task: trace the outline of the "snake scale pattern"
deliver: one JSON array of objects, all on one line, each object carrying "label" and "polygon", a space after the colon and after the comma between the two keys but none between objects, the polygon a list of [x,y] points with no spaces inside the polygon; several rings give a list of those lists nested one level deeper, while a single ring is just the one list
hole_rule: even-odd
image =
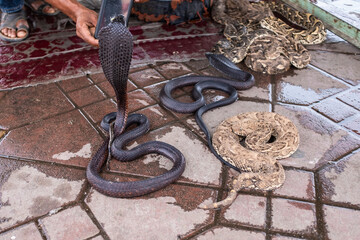
[{"label": "snake scale pattern", "polygon": [[[245,59],[245,64],[252,70],[268,74],[278,74],[287,71],[291,65],[297,68],[303,68],[307,66],[312,58],[306,48],[302,44],[317,44],[323,42],[326,37],[326,33],[323,23],[312,14],[299,12],[281,3],[275,3],[274,1],[250,3],[248,0],[218,0],[214,2],[212,10],[212,18],[219,23],[225,25],[224,32],[225,39],[219,41],[214,48],[214,52],[223,54],[235,63],[239,63]],[[293,24],[297,25],[300,29],[295,28],[289,25],[280,19],[274,16],[273,11],[281,15]]]},{"label": "snake scale pattern", "polygon": [[[131,34],[125,25],[123,16],[119,16],[113,19],[111,23],[100,30],[99,37],[99,56],[104,73],[107,79],[115,90],[117,101],[117,112],[111,113],[105,116],[102,122],[102,126],[105,130],[109,130],[114,139],[107,138],[91,160],[87,168],[86,176],[90,184],[99,192],[112,197],[134,197],[144,195],[160,189],[168,185],[178,179],[185,169],[185,159],[182,153],[174,147],[164,142],[154,141],[143,143],[129,150],[125,150],[126,144],[149,131],[149,122],[145,115],[139,114],[132,114],[128,116],[127,99],[127,84],[128,76],[132,55],[133,39]],[[110,161],[111,156],[120,161],[132,161],[144,155],[154,153],[165,156],[173,162],[172,168],[164,174],[155,177],[137,181],[123,182],[112,181],[105,179],[99,174],[103,166]],[[137,126],[129,130],[126,129],[133,125]]]},{"label": "snake scale pattern", "polygon": [[205,209],[213,209],[228,206],[236,199],[237,193],[240,189],[272,190],[281,186],[285,180],[285,175],[283,167],[277,160],[288,157],[296,151],[299,145],[299,135],[296,126],[287,118],[278,114],[270,112],[249,112],[232,117],[222,122],[217,128],[212,138],[213,145],[217,153],[233,165],[240,169],[240,173],[237,179],[233,180],[233,187],[226,199],[219,202],[200,206]]}]

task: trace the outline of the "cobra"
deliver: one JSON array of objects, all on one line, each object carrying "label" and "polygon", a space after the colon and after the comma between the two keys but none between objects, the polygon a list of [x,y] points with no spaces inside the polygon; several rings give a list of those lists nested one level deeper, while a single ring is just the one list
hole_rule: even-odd
[{"label": "cobra", "polygon": [[[135,197],[150,193],[160,189],[170,184],[180,177],[185,168],[185,159],[182,153],[174,147],[166,143],[157,141],[147,142],[129,150],[124,149],[127,143],[146,133],[149,129],[149,122],[145,115],[139,114],[131,114],[128,118],[127,97],[127,82],[132,54],[132,36],[128,29],[124,26],[124,19],[121,17],[116,17],[111,23],[101,29],[99,36],[99,54],[102,67],[105,75],[115,91],[117,102],[117,112],[108,114],[102,121],[103,128],[107,130],[113,129],[113,141],[109,138],[107,138],[91,160],[87,168],[86,176],[90,184],[98,191],[106,195],[114,197]],[[161,175],[143,180],[130,182],[121,182],[109,181],[101,177],[99,173],[104,165],[108,161],[108,156],[112,156],[116,159],[123,162],[132,161],[142,156],[151,153],[156,153],[164,156],[170,159],[173,163],[172,168],[167,172]],[[131,130],[125,131],[129,126],[134,124],[139,126]]]}]

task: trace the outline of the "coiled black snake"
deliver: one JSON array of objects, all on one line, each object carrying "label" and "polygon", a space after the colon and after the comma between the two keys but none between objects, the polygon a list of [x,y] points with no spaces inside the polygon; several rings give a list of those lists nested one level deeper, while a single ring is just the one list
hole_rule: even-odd
[{"label": "coiled black snake", "polygon": [[[124,25],[121,17],[117,17],[107,26],[102,28],[99,35],[99,43],[100,47],[99,54],[105,76],[115,90],[118,108],[116,113],[111,113],[105,116],[101,126],[106,130],[113,129],[114,140],[107,138],[91,160],[87,168],[86,175],[89,182],[96,190],[106,195],[116,197],[133,197],[143,195],[160,189],[171,183],[181,176],[185,168],[185,159],[181,152],[173,146],[162,142],[154,141],[144,143],[130,150],[123,150],[126,144],[145,133],[149,130],[149,123],[146,117],[140,114],[127,115],[127,94],[126,90],[128,75],[132,54],[132,35]],[[206,133],[212,152],[223,162],[233,168],[238,169],[221,158],[212,147],[210,135],[201,118],[202,114],[210,109],[229,104],[237,100],[237,89],[242,90],[250,88],[254,85],[254,77],[249,73],[244,72],[222,55],[208,54],[208,58],[212,66],[228,75],[236,81],[216,77],[194,76],[188,76],[175,79],[168,82],[160,94],[160,100],[165,107],[171,110],[183,113],[196,112],[196,119],[201,129]],[[138,181],[130,182],[116,182],[106,180],[99,175],[102,167],[108,160],[108,148],[111,152],[111,156],[120,161],[132,161],[146,154],[155,153],[162,155],[173,161],[173,167],[167,172],[159,176]],[[176,88],[195,84],[194,95],[196,102],[188,104],[179,102],[171,97],[171,92]],[[227,92],[231,97],[206,105],[201,91],[209,88],[216,89]],[[136,128],[125,132],[126,128],[134,124],[138,124]]]},{"label": "coiled black snake", "polygon": [[[117,17],[108,25],[102,28],[99,35],[99,54],[101,63],[105,76],[115,90],[117,101],[117,113],[110,113],[103,119],[102,126],[108,130],[110,122],[114,122],[113,132],[114,134],[114,142],[110,141],[110,138],[106,139],[100,148],[91,160],[87,168],[86,175],[89,182],[96,190],[106,195],[116,197],[134,197],[143,195],[160,189],[171,183],[181,176],[185,168],[185,159],[181,152],[173,146],[162,142],[154,141],[144,143],[130,150],[123,150],[124,146],[129,142],[142,135],[149,130],[149,122],[145,115],[137,114],[133,114],[128,117],[127,100],[127,85],[128,73],[130,66],[132,54],[132,36],[128,29],[124,26],[123,18]],[[111,155],[116,159],[120,161],[132,161],[146,154],[155,153],[162,155],[173,161],[173,167],[167,172],[161,175],[143,180],[130,182],[116,182],[106,180],[99,175],[100,170],[107,160],[109,144],[111,149]],[[123,131],[132,124],[137,124],[137,127],[129,131]]]}]

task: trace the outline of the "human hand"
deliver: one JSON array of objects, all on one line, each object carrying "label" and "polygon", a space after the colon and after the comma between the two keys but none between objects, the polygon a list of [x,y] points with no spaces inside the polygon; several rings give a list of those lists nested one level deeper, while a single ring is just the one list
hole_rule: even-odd
[{"label": "human hand", "polygon": [[89,9],[84,9],[77,13],[76,20],[76,34],[86,42],[93,46],[99,47],[99,42],[98,40],[94,38],[95,28],[97,23],[98,15],[97,13]]}]

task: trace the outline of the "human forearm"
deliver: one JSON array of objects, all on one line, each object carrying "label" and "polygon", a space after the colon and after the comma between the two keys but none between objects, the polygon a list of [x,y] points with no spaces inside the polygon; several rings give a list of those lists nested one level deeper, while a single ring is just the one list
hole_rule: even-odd
[{"label": "human forearm", "polygon": [[98,41],[94,37],[95,28],[97,23],[98,14],[95,12],[87,8],[80,4],[75,0],[45,0],[53,6],[56,7],[69,17],[76,22],[76,32],[78,36],[88,43],[94,46],[98,46]]},{"label": "human forearm", "polygon": [[46,0],[48,3],[57,8],[69,17],[74,21],[76,22],[79,15],[81,15],[85,10],[85,12],[90,10],[88,9],[79,3],[75,0]]}]

